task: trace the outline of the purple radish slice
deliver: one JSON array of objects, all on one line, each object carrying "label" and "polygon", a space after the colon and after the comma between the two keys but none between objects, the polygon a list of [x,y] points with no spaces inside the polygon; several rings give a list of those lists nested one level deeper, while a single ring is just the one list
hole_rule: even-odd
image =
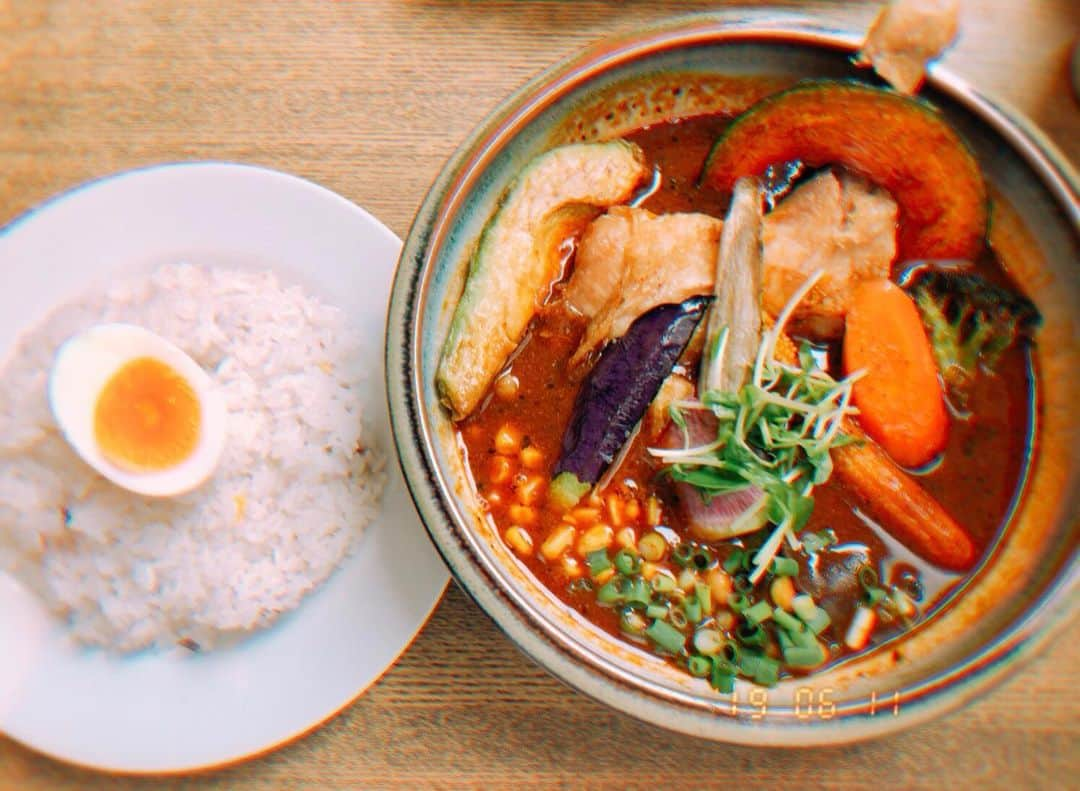
[{"label": "purple radish slice", "polygon": [[[692,534],[699,539],[707,541],[719,541],[759,530],[767,521],[767,497],[761,488],[751,485],[737,491],[714,495],[706,501],[699,489],[689,483],[677,482],[674,486],[679,506]],[[681,447],[688,442],[691,447],[712,442],[717,438],[717,420],[711,412],[704,409],[684,412],[685,431],[672,423],[665,432],[662,442],[664,447]]]}]

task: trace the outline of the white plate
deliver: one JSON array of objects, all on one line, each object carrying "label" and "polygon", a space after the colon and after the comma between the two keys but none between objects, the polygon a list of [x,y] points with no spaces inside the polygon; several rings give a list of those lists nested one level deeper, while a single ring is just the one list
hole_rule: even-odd
[{"label": "white plate", "polygon": [[346,311],[362,331],[373,377],[364,399],[388,458],[389,480],[378,518],[367,528],[354,553],[323,587],[272,627],[228,648],[193,655],[182,649],[117,658],[71,645],[63,626],[10,577],[0,573],[0,732],[56,758],[100,768],[137,772],[178,771],[229,762],[272,748],[316,726],[354,699],[395,661],[430,615],[448,581],[448,574],[417,518],[394,456],[382,376],[385,311],[401,240],[369,214],[331,192],[296,177],[249,166],[203,163],[159,166],[118,175],[78,188],[46,204],[0,231],[0,360],[8,355],[18,334],[50,309],[99,281],[176,259],[206,264],[266,267]]}]

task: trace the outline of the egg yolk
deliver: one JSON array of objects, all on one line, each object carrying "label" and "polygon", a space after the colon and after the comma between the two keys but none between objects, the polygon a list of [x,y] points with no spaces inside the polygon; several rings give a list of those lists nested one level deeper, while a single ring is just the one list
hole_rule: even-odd
[{"label": "egg yolk", "polygon": [[141,357],[126,363],[107,381],[97,401],[94,416],[95,439],[102,453],[111,461],[119,466],[138,471],[155,471],[173,466],[189,457],[196,448],[200,431],[201,407],[194,391],[188,381],[169,365],[152,357]]}]

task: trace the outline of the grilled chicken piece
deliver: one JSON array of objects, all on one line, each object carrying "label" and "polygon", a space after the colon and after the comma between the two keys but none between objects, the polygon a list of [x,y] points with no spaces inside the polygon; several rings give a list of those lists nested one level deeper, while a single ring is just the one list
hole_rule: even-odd
[{"label": "grilled chicken piece", "polygon": [[680,303],[693,296],[711,293],[722,222],[710,216],[690,213],[655,215],[647,210],[620,206],[594,221],[584,233],[578,247],[575,268],[563,295],[567,302],[589,320],[585,335],[569,364],[576,366],[607,340],[623,335],[636,318],[658,305]]},{"label": "grilled chicken piece", "polygon": [[937,58],[955,38],[958,30],[959,0],[894,0],[883,8],[872,24],[859,55],[858,64],[872,65],[877,73],[902,93],[911,94],[917,91],[923,80],[927,63]]},{"label": "grilled chicken piece", "polygon": [[[888,193],[855,176],[824,171],[803,184],[764,217],[762,231],[764,262],[762,307],[767,314],[777,315],[793,292],[819,267],[825,268],[826,276],[813,288],[797,309],[791,328],[813,337],[834,338],[841,334],[851,288],[862,279],[887,277],[896,251],[897,205]],[[655,215],[645,209],[617,206],[591,223],[579,243],[574,271],[563,294],[567,302],[588,320],[584,338],[569,364],[577,366],[609,339],[621,336],[636,318],[659,304],[679,303],[691,297],[713,293],[723,221],[706,215],[687,213]]]},{"label": "grilled chicken piece", "polygon": [[838,176],[828,169],[799,187],[764,218],[763,236],[764,254],[764,285],[762,306],[769,315],[777,316],[791,296],[816,269],[824,268],[826,273],[797,308],[791,327],[796,333],[827,339],[841,336],[850,292],[857,282],[870,278],[887,278],[896,252],[897,205],[887,191],[874,187],[861,178],[845,174]]}]

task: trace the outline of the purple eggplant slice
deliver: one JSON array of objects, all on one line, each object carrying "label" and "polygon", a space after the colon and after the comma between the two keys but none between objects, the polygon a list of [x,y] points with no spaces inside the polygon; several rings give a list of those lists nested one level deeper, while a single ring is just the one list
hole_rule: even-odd
[{"label": "purple eggplant slice", "polygon": [[677,304],[667,304],[656,307],[636,319],[625,334],[608,345],[582,385],[576,398],[570,422],[563,436],[561,455],[555,469],[555,474],[572,473],[580,483],[595,484],[623,447],[682,353],[711,301],[709,297],[698,296]]}]

